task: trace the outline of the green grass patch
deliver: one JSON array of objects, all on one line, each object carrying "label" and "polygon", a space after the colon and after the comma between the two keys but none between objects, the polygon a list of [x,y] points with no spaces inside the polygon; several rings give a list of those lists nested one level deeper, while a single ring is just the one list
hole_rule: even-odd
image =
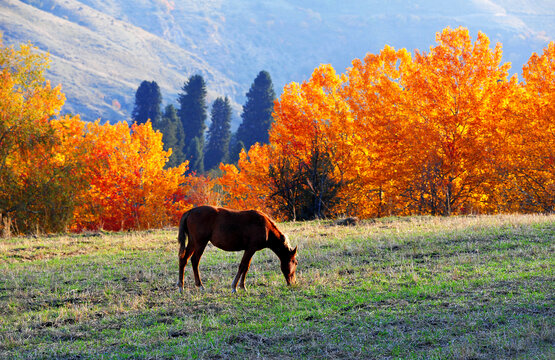
[{"label": "green grass patch", "polygon": [[289,359],[335,358],[470,359],[512,358],[517,359],[551,359],[555,357],[555,288],[554,279],[555,215],[512,215],[440,218],[430,217],[389,218],[363,222],[355,227],[341,227],[327,221],[279,224],[299,250],[298,285],[287,287],[279,269],[279,260],[270,250],[256,253],[247,280],[248,291],[231,294],[230,287],[242,254],[224,252],[209,245],[199,266],[206,290],[195,289],[190,266],[186,268],[185,292],[177,293],[177,229],[129,233],[103,233],[0,239],[0,358],[21,359],[53,358],[108,359],[194,358],[227,359],[264,358]]}]

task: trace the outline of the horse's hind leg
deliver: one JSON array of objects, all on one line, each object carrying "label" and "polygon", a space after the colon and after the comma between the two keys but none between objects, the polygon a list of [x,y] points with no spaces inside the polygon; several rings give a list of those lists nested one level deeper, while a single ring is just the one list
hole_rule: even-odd
[{"label": "horse's hind leg", "polygon": [[184,269],[190,257],[193,255],[194,251],[193,247],[189,244],[186,248],[182,247],[180,247],[179,254],[179,272],[178,287],[180,292],[182,292],[184,285]]},{"label": "horse's hind leg", "polygon": [[199,263],[203,253],[207,244],[207,242],[203,242],[203,244],[200,244],[194,251],[193,255],[191,259],[191,263],[193,270],[195,281],[196,286],[204,290],[204,287],[201,280],[199,270]]},{"label": "horse's hind leg", "polygon": [[240,279],[239,287],[246,290],[245,285],[245,278],[250,266],[251,261],[253,256],[256,251],[252,250],[246,250],[240,263],[238,272],[232,283],[232,293],[236,292],[237,283],[238,283]]}]

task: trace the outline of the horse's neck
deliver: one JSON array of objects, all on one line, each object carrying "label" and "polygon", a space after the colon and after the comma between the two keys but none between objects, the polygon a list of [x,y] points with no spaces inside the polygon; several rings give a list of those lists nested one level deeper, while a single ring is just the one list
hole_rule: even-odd
[{"label": "horse's neck", "polygon": [[272,242],[269,244],[269,248],[281,259],[286,257],[290,250],[289,245],[280,241],[279,238],[275,240],[277,241]]}]

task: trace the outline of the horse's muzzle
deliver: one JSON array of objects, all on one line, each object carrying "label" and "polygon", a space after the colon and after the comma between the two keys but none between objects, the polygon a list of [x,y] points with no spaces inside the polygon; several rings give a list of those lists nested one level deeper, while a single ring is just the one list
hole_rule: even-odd
[{"label": "horse's muzzle", "polygon": [[288,286],[291,285],[297,284],[296,283],[296,276],[294,273],[292,276],[288,277],[286,277],[286,281]]}]

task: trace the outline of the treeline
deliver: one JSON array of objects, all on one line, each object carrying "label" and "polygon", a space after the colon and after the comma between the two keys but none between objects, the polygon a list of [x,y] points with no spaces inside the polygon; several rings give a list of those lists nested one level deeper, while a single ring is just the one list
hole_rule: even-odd
[{"label": "treeline", "polygon": [[133,124],[86,123],[77,116],[59,116],[65,98],[59,86],[53,88],[43,76],[49,60],[28,44],[17,48],[0,45],[0,233],[16,233],[97,230],[143,229],[177,224],[180,215],[194,205],[215,204],[241,209],[258,208],[280,219],[305,219],[354,215],[364,218],[391,215],[426,214],[439,215],[510,212],[554,212],[555,205],[555,43],[551,42],[540,55],[532,54],[522,73],[523,81],[508,74],[511,65],[501,63],[501,44],[491,49],[488,37],[480,32],[474,43],[465,28],[446,29],[436,35],[437,44],[427,52],[399,50],[387,46],[378,54],[369,54],[362,60],[355,59],[345,74],[337,74],[329,64],[318,67],[307,82],[289,84],[275,102],[269,74],[261,72],[252,85],[242,112],[242,122],[235,136],[230,133],[230,106],[228,98],[217,98],[211,106],[211,127],[207,129],[206,86],[201,76],[193,75],[184,84],[176,106],[169,105],[161,112],[162,99],[156,82],[143,82],[137,90]]},{"label": "treeline", "polygon": [[246,101],[241,115],[242,120],[236,133],[232,134],[231,129],[232,108],[228,97],[216,99],[211,106],[210,117],[210,128],[205,128],[208,117],[208,107],[206,103],[207,90],[205,81],[201,75],[193,75],[184,84],[178,97],[177,107],[171,104],[167,105],[162,112],[162,97],[160,88],[155,81],[142,81],[135,94],[135,104],[131,119],[138,124],[143,124],[150,120],[155,128],[163,134],[164,151],[171,149],[172,153],[166,167],[174,167],[188,161],[190,172],[201,174],[218,168],[219,164],[237,162],[241,150],[250,148],[254,143],[268,143],[268,135],[271,124],[274,102],[276,97],[269,72],[261,71],[257,76],[246,96]]}]

